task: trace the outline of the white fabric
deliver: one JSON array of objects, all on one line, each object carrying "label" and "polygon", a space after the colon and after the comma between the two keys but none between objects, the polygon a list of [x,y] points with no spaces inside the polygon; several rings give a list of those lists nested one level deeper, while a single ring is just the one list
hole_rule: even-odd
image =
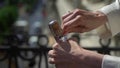
[{"label": "white fabric", "polygon": [[100,11],[106,14],[108,18],[108,24],[111,31],[112,35],[113,36],[120,32],[120,0],[116,0],[115,2],[107,6],[106,6],[99,10]]},{"label": "white fabric", "polygon": [[103,59],[102,66],[102,68],[120,68],[120,57],[111,56],[107,55],[105,55]]},{"label": "white fabric", "polygon": [[[108,25],[110,30],[112,34],[112,36],[113,36],[120,32],[120,0],[116,0],[115,2],[107,6],[106,6],[99,10],[100,11],[106,14],[108,18]],[[102,68],[120,68],[120,57],[108,56],[110,55],[105,55],[103,59],[102,66]],[[106,32],[104,34],[104,31],[102,35],[104,35]]]}]

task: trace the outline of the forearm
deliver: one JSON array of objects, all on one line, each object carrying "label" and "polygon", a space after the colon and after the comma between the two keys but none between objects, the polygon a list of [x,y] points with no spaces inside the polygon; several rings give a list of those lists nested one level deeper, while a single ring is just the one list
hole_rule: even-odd
[{"label": "forearm", "polygon": [[102,68],[102,63],[103,57],[104,55],[91,51],[85,50],[84,53],[84,57],[83,62],[84,60],[86,64],[90,66],[90,68]]},{"label": "forearm", "polygon": [[110,30],[108,26],[109,25],[106,25],[108,21],[108,19],[107,15],[100,11],[96,11],[94,12],[97,16],[97,18],[101,19],[99,20],[101,24],[102,23],[103,23],[101,27],[100,25],[100,27],[96,29],[97,33],[101,39],[107,39],[111,38],[112,35]]},{"label": "forearm", "polygon": [[88,68],[120,68],[120,58],[118,57],[106,55],[104,55],[91,51],[87,50],[83,50],[84,54],[83,55],[82,61],[87,65],[90,67]]},{"label": "forearm", "polygon": [[98,22],[99,20],[102,24],[106,24],[104,23],[108,22],[108,20],[107,15],[100,11],[97,11],[93,12],[95,15],[98,20],[99,18]]}]

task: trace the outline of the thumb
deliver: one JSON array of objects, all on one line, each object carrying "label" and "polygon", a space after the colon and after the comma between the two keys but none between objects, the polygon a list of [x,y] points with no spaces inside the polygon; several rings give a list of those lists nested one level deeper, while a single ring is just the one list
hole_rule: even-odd
[{"label": "thumb", "polygon": [[67,41],[69,40],[64,41],[62,40],[58,40],[57,42],[61,48],[65,51],[69,52],[71,50],[71,46],[69,42]]}]

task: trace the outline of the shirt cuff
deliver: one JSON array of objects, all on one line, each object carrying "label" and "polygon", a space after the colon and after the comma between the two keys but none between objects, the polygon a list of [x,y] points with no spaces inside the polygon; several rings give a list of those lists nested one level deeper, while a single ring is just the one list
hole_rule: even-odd
[{"label": "shirt cuff", "polygon": [[115,0],[117,1],[113,3],[107,6],[106,6],[99,10],[100,11],[107,15],[108,21],[108,26],[112,34],[112,36],[115,36],[118,32],[119,34],[120,28],[120,18],[119,20],[120,16],[120,5],[118,1],[119,0]]},{"label": "shirt cuff", "polygon": [[113,56],[105,55],[102,62],[102,68],[120,68],[120,58],[118,57]]}]

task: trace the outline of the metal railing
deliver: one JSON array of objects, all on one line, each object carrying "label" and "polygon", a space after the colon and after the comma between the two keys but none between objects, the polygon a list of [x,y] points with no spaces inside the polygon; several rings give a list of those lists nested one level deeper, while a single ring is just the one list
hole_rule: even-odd
[{"label": "metal railing", "polygon": [[[11,66],[13,59],[15,63],[15,68],[19,68],[19,65],[18,58],[22,58],[20,59],[31,62],[32,61],[36,59],[36,57],[39,57],[39,62],[38,60],[39,64],[38,62],[38,68],[41,68],[42,59],[41,61],[43,55],[45,59],[45,62],[46,68],[49,68],[47,54],[48,51],[52,49],[52,48],[47,47],[45,46],[31,47],[27,46],[29,47],[14,46],[17,44],[13,45],[7,46],[0,46],[0,53],[2,53],[2,55],[0,57],[0,62],[4,61],[4,60],[8,59],[8,68],[12,68],[12,64]],[[111,41],[110,39],[109,42],[109,43],[105,45],[101,43],[101,38],[99,42],[100,43],[102,47],[97,47],[99,48],[95,47],[90,47],[92,48],[88,47],[85,47],[85,49],[92,50],[94,50],[100,53],[105,54],[110,54],[111,51],[120,51],[120,48],[115,48],[111,47],[110,49],[109,45]],[[28,53],[31,52],[32,53],[31,57],[27,57],[30,56],[26,54]],[[42,36],[44,36],[43,34]]]},{"label": "metal railing", "polygon": [[[42,56],[46,57],[45,58],[45,60],[46,68],[48,68],[48,64],[47,53],[51,48],[43,47],[45,46],[32,48],[26,47],[26,48],[14,46],[9,46],[11,47],[3,46],[5,47],[0,47],[0,51],[3,52],[3,56],[0,58],[0,62],[6,60],[7,58],[9,63],[8,64],[8,68],[9,68],[13,67],[11,66],[12,62],[13,59],[15,63],[15,68],[19,68],[18,63],[19,65],[18,58],[22,58],[20,59],[31,62],[32,61],[36,59],[36,57],[39,57],[39,63],[38,68],[42,67],[41,66],[42,59],[41,61]],[[29,57],[21,55],[29,52],[32,52],[32,54],[33,52],[32,57],[29,58]]]},{"label": "metal railing", "polygon": [[[0,54],[1,54],[0,58],[0,62],[7,60],[8,60],[8,68],[12,68],[12,61],[16,62],[15,63],[15,68],[20,68],[19,65],[19,63],[18,58],[22,59],[22,60],[30,62],[29,66],[31,66],[31,67],[35,65],[35,61],[36,57],[39,57],[39,61],[38,68],[41,68],[42,58],[43,55],[45,59],[45,62],[46,68],[48,68],[48,66],[47,53],[50,49],[52,49],[47,47],[49,40],[48,42],[48,37],[45,35],[40,35],[35,37],[38,37],[38,41],[34,43],[38,45],[39,46],[34,46],[34,44],[32,44],[34,47],[29,46],[28,39],[32,36],[27,37],[21,36],[20,38],[16,35],[3,35],[4,37],[5,38],[3,43],[1,44],[4,44],[0,46]],[[41,38],[45,38],[46,42],[47,43],[42,44],[41,45],[39,41]],[[24,44],[28,46],[25,46],[21,43],[26,43]],[[31,53],[31,55],[28,54]]]}]

